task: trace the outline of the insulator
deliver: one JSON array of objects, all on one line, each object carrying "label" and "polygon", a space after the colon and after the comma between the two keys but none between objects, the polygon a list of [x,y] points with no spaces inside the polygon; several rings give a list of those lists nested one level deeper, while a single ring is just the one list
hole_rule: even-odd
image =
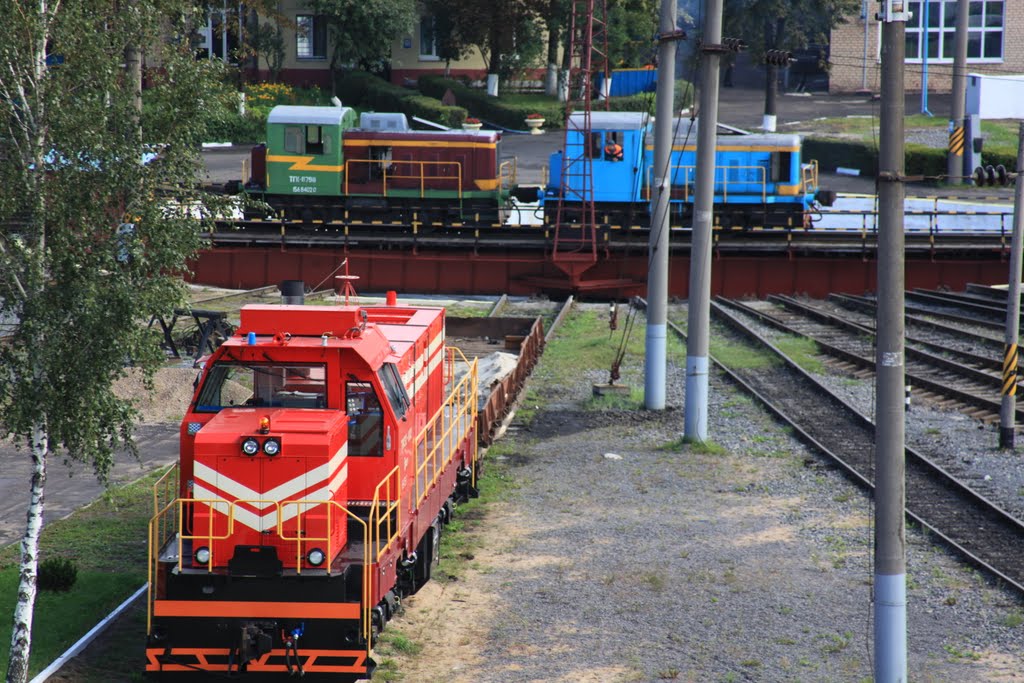
[{"label": "insulator", "polygon": [[977,166],[972,174],[972,178],[976,186],[984,186],[986,183],[986,177],[985,170],[981,166]]},{"label": "insulator", "polygon": [[1005,186],[1009,185],[1009,179],[1007,170],[1004,165],[1000,164],[995,167],[995,173],[997,182],[1001,186]]}]

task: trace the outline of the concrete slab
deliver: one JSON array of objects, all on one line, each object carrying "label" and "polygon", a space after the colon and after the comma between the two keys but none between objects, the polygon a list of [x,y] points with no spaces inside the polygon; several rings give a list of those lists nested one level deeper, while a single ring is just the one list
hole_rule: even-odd
[{"label": "concrete slab", "polygon": [[[25,529],[32,465],[28,451],[4,440],[0,445],[0,461],[3,471],[0,481],[0,547],[20,540]],[[44,525],[63,518],[80,508],[87,505],[102,495],[104,488],[96,479],[89,465],[78,463],[66,466],[59,455],[49,460],[44,494],[45,498]],[[178,424],[141,424],[136,430],[136,441],[139,446],[140,461],[135,460],[125,452],[117,453],[110,479],[113,484],[128,483],[176,461],[178,453]]]}]

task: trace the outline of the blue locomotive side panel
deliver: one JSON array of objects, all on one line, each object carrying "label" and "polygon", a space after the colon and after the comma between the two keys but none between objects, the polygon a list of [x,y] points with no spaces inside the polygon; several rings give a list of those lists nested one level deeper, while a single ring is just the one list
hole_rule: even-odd
[{"label": "blue locomotive side panel", "polygon": [[[585,174],[573,168],[588,160],[593,181],[593,196],[598,213],[606,223],[649,221],[652,190],[658,181],[654,163],[653,125],[648,115],[637,112],[596,112],[591,115],[591,131],[586,141],[582,131],[573,128],[573,122],[582,127],[582,115],[574,114],[567,132],[567,153],[571,163],[565,165],[560,151],[553,154],[550,161],[551,179],[545,193],[545,214],[552,222],[560,194],[570,209],[563,214],[571,223],[581,212],[576,209],[587,195]],[[724,227],[747,227],[761,225],[793,227],[805,225],[807,213],[813,207],[818,190],[816,166],[802,163],[800,137],[792,134],[720,134],[717,139],[714,197],[716,223]],[[689,119],[675,119],[670,165],[671,203],[672,224],[686,226],[691,215],[696,183],[697,122]]]}]

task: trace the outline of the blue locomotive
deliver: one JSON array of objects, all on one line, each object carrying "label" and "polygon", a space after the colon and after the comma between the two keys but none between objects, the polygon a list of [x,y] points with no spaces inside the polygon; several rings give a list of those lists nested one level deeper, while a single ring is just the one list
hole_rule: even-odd
[{"label": "blue locomotive", "polygon": [[[563,178],[563,151],[553,153],[550,160],[550,179],[543,195],[545,223],[556,223],[560,195],[563,191],[562,224],[578,222],[591,182],[597,223],[625,227],[649,225],[655,172],[653,167],[654,145],[653,121],[648,114],[639,112],[592,112],[589,139],[584,138],[582,114],[576,112],[570,117],[564,154],[571,160],[590,159],[590,178],[575,169],[586,169],[587,164],[571,163],[572,171]],[[719,134],[717,141],[714,198],[715,228],[732,229],[767,227],[808,227],[811,212],[817,204],[831,205],[835,193],[819,189],[816,162],[802,162],[800,136],[792,134]],[[676,118],[670,162],[671,170],[670,225],[690,228],[696,177],[697,122]]]}]

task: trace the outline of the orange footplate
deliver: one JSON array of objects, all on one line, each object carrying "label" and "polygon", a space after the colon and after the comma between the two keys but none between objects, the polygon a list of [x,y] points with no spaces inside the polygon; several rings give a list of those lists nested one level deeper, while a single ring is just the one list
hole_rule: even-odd
[{"label": "orange footplate", "polygon": [[[231,666],[231,651],[226,648],[147,648],[146,670],[152,672],[194,672],[198,669],[211,672],[227,672]],[[365,650],[300,650],[297,658],[305,673],[365,673],[367,668],[367,654]],[[286,649],[275,649],[247,663],[246,671],[250,673],[289,673]]]}]

